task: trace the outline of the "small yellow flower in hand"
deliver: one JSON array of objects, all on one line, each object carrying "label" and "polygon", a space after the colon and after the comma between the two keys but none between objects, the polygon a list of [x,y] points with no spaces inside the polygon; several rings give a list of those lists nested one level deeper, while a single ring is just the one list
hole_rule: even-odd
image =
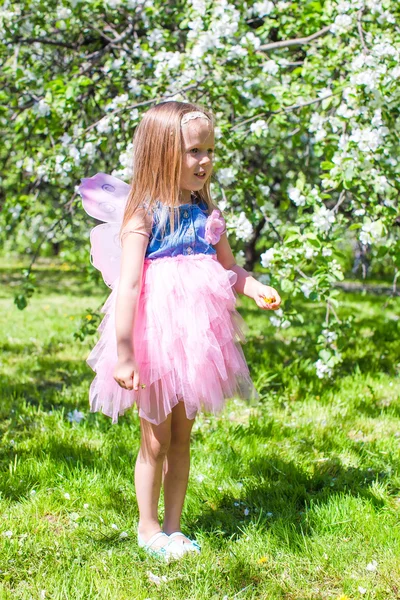
[{"label": "small yellow flower in hand", "polygon": [[277,291],[272,287],[259,283],[254,287],[253,297],[256,303],[260,308],[270,310],[275,310],[279,308],[281,303],[281,299]]}]

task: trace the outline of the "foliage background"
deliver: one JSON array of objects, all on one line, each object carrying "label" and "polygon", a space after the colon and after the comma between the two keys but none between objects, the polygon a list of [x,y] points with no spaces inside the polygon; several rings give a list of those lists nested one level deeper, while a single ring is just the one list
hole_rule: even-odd
[{"label": "foliage background", "polygon": [[[92,224],[84,214],[76,190],[81,178],[103,170],[128,181],[133,131],[144,110],[161,99],[202,101],[215,112],[218,123],[213,194],[227,217],[231,243],[240,264],[261,274],[262,280],[278,288],[286,300],[282,311],[270,317],[278,328],[304,322],[305,313],[299,313],[292,301],[297,295],[324,305],[326,312],[316,339],[315,369],[319,377],[330,377],[341,360],[352,318],[340,320],[337,284],[347,275],[391,277],[394,294],[400,263],[398,190],[399,186],[399,3],[390,0],[264,1],[256,3],[197,0],[186,2],[129,0],[50,2],[27,0],[17,3],[7,0],[0,9],[1,29],[0,52],[2,84],[0,118],[2,178],[0,232],[4,252],[32,257],[56,255],[67,264],[81,264],[89,274],[88,239]],[[27,268],[14,302],[23,309],[36,288],[32,268]]]}]

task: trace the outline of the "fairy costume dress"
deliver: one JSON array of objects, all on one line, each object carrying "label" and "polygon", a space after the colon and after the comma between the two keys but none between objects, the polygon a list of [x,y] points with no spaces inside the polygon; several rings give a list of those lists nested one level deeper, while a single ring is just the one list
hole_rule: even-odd
[{"label": "fairy costume dress", "polygon": [[233,287],[237,279],[237,273],[226,269],[218,262],[214,245],[219,240],[218,227],[213,234],[209,219],[219,218],[219,224],[226,224],[218,210],[209,215],[206,203],[192,195],[193,204],[184,204],[174,209],[180,212],[179,226],[171,233],[169,219],[169,208],[158,202],[152,217],[151,234],[143,226],[133,230],[149,237],[143,267],[141,288],[133,333],[134,355],[140,372],[140,383],[147,387],[136,390],[123,389],[114,379],[113,372],[117,362],[117,344],[115,328],[115,309],[120,269],[121,247],[119,237],[129,186],[115,177],[99,172],[93,177],[83,179],[78,189],[86,212],[91,216],[106,222],[93,228],[90,233],[92,264],[101,271],[105,283],[113,290],[100,311],[106,314],[98,328],[101,335],[86,361],[96,374],[89,391],[90,412],[101,411],[116,423],[121,415],[136,403],[140,416],[154,424],[161,424],[178,402],[183,399],[187,417],[192,420],[200,409],[213,413],[220,412],[227,398],[239,397],[252,401],[259,400],[259,395],[253,384],[240,343],[245,341],[246,323],[235,308],[237,295]]}]

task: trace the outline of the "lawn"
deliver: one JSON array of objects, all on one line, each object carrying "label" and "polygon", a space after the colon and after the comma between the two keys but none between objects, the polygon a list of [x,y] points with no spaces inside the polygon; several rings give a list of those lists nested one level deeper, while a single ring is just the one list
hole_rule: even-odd
[{"label": "lawn", "polygon": [[139,445],[139,422],[135,410],[129,411],[114,426],[106,416],[88,412],[88,388],[94,375],[85,360],[98,334],[77,341],[74,336],[83,314],[98,310],[109,292],[96,278],[88,281],[82,273],[49,264],[36,270],[40,287],[22,312],[12,303],[19,272],[13,267],[2,269],[0,299],[1,386],[0,391],[0,514],[0,599],[8,599],[207,600],[282,599],[295,600],[350,599],[400,599],[400,419],[400,300],[380,296],[341,292],[339,316],[353,314],[356,328],[348,337],[344,363],[333,381],[318,380],[312,363],[317,359],[312,341],[324,306],[313,305],[302,328],[277,329],[270,324],[268,315],[245,297],[239,297],[238,308],[248,324],[247,341],[243,348],[262,401],[254,408],[236,399],[230,400],[221,416],[200,415],[194,423],[189,486],[181,528],[200,542],[203,553],[164,566],[138,549],[135,534],[138,515],[132,474]]}]

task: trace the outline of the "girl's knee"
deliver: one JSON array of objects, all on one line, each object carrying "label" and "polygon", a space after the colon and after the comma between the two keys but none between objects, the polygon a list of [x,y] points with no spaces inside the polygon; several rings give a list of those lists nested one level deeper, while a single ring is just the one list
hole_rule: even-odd
[{"label": "girl's knee", "polygon": [[194,420],[190,421],[187,420],[178,424],[174,427],[172,427],[171,434],[171,440],[170,445],[176,448],[180,448],[184,449],[190,447],[191,436],[191,432]]},{"label": "girl's knee", "polygon": [[167,455],[171,441],[171,432],[170,421],[157,426],[155,426],[147,422],[142,423],[142,429],[141,448],[142,454],[151,456],[155,460],[162,459]]}]

